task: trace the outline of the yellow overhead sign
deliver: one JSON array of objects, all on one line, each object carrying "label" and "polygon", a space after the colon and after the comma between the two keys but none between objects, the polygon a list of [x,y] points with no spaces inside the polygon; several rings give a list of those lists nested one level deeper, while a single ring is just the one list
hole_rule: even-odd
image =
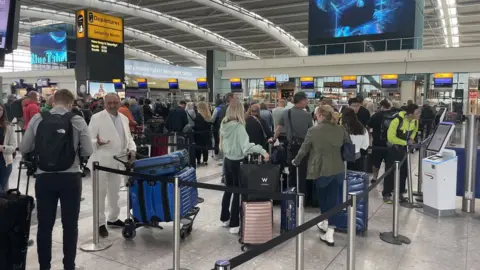
[{"label": "yellow overhead sign", "polygon": [[230,82],[241,82],[241,79],[239,78],[232,78],[231,77]]},{"label": "yellow overhead sign", "polygon": [[342,81],[350,81],[355,80],[356,82],[357,78],[356,76],[342,76]]},{"label": "yellow overhead sign", "polygon": [[312,77],[301,77],[300,80],[302,82],[314,81],[314,78]]},{"label": "yellow overhead sign", "polygon": [[396,74],[385,74],[387,75],[383,75],[382,74],[381,79],[387,79],[385,80],[392,79],[398,79],[398,75]]},{"label": "yellow overhead sign", "polygon": [[197,78],[196,81],[199,82],[207,82],[207,78]]},{"label": "yellow overhead sign", "polygon": [[123,21],[121,18],[101,13],[98,12],[88,11],[88,24],[111,29],[116,30],[123,31]]},{"label": "yellow overhead sign", "polygon": [[121,79],[113,79],[112,82],[115,83],[120,83],[121,81]]},{"label": "yellow overhead sign", "polygon": [[170,78],[172,79],[168,79],[168,83],[177,83],[178,81],[178,79],[174,78]]},{"label": "yellow overhead sign", "polygon": [[143,83],[147,81],[147,79],[145,78],[138,78],[136,79],[137,83]]},{"label": "yellow overhead sign", "polygon": [[276,82],[276,78],[274,77],[265,77],[264,80],[266,82]]},{"label": "yellow overhead sign", "polygon": [[119,30],[117,30],[101,27],[94,25],[89,25],[88,28],[88,36],[90,39],[94,39],[104,41],[108,41],[116,43],[123,43],[123,32]]},{"label": "yellow overhead sign", "polygon": [[76,13],[76,32],[77,38],[84,38],[86,29],[85,26],[85,19],[86,21],[85,14],[85,10],[78,10]]},{"label": "yellow overhead sign", "polygon": [[453,78],[453,73],[434,73],[434,78]]}]

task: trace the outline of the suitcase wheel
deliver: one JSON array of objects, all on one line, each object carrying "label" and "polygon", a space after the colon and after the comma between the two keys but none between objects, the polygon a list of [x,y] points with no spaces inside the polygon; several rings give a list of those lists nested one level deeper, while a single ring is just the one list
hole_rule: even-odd
[{"label": "suitcase wheel", "polygon": [[241,248],[241,250],[244,252],[246,252],[250,249],[245,245],[244,244]]},{"label": "suitcase wheel", "polygon": [[186,231],[182,230],[180,233],[180,237],[182,240],[185,239],[187,234]]},{"label": "suitcase wheel", "polygon": [[122,231],[122,236],[127,240],[132,240],[136,235],[136,231],[134,226],[125,226]]},{"label": "suitcase wheel", "polygon": [[191,234],[192,230],[193,230],[193,226],[191,226],[186,230],[187,234]]}]

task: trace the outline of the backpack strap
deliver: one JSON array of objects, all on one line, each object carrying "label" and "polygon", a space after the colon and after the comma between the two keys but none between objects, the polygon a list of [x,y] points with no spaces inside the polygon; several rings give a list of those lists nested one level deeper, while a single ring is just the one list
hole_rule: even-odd
[{"label": "backpack strap", "polygon": [[60,117],[68,121],[72,121],[70,120],[77,114],[75,114],[72,112],[68,112],[64,114]]}]

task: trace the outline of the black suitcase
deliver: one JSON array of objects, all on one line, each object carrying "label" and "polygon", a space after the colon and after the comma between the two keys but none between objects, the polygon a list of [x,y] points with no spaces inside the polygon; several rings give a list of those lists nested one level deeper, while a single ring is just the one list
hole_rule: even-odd
[{"label": "black suitcase", "polygon": [[19,168],[19,173],[17,185],[17,189],[9,189],[6,193],[0,195],[0,269],[5,270],[22,270],[26,269],[26,261],[29,237],[31,221],[31,213],[35,206],[33,197],[26,195],[28,194],[29,176],[27,176],[27,183],[25,195],[20,193],[19,188],[22,169],[30,163],[21,162]]}]

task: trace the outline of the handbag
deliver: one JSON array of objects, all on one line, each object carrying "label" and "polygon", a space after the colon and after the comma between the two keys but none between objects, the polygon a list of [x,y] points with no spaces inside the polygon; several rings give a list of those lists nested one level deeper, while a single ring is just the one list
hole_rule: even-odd
[{"label": "handbag", "polygon": [[[269,163],[257,164],[245,164],[245,163],[241,165],[240,174],[241,186],[245,188],[252,189],[260,191],[269,192],[276,192],[280,181],[280,177],[281,171],[279,165]],[[269,196],[264,196],[257,194],[244,194],[242,197],[244,201],[263,201],[270,200]]]},{"label": "handbag", "polygon": [[341,151],[342,159],[345,161],[349,162],[353,162],[356,160],[355,145],[353,144],[351,139],[344,127],[343,129],[344,133],[344,137],[342,146],[341,147]]}]

